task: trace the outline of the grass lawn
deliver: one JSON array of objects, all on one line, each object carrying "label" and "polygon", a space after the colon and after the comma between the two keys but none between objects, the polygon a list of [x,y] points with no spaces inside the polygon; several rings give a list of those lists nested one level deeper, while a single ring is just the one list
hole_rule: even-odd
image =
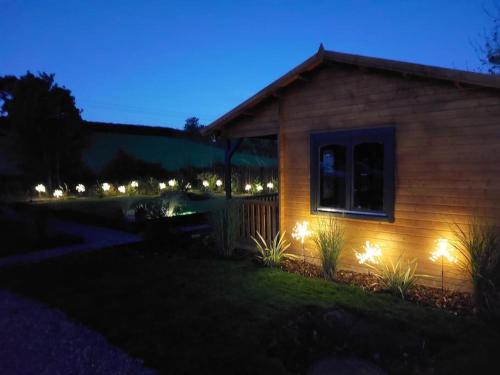
[{"label": "grass lawn", "polygon": [[[38,205],[44,206],[54,210],[61,210],[70,211],[110,218],[115,218],[120,211],[125,212],[138,202],[143,202],[158,199],[158,196],[144,195],[136,196],[123,196],[101,197],[71,198],[59,200],[50,200],[37,202]],[[209,199],[197,200],[186,200],[182,206],[184,211],[199,212],[207,212],[220,207],[224,200],[223,194],[212,194]]]},{"label": "grass lawn", "polygon": [[[111,343],[132,355],[145,360],[145,365],[165,373],[236,374],[289,373],[283,354],[268,349],[279,340],[287,322],[305,311],[337,306],[375,323],[379,327],[396,327],[398,331],[411,333],[425,339],[427,354],[426,363],[438,373],[480,373],[498,347],[499,336],[494,329],[474,318],[462,318],[410,304],[388,295],[366,293],[356,288],[303,277],[278,270],[260,267],[248,260],[224,260],[208,257],[163,252],[157,253],[139,246],[109,250],[96,253],[65,257],[40,264],[0,271],[0,286],[65,311],[71,318],[105,335]],[[304,358],[314,359],[316,355],[309,347],[303,347]],[[371,338],[381,342],[389,340],[382,335]]]}]

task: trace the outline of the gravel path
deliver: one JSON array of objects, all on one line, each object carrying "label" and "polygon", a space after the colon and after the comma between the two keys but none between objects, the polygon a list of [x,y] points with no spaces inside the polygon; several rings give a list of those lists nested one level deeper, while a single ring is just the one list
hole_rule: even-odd
[{"label": "gravel path", "polygon": [[52,223],[54,229],[58,231],[82,237],[84,239],[83,243],[70,245],[24,254],[14,255],[0,259],[0,268],[6,267],[18,264],[35,263],[46,259],[73,253],[87,252],[104,248],[109,247],[141,242],[142,238],[137,235],[122,231],[70,222],[54,219]]},{"label": "gravel path", "polygon": [[120,350],[110,345],[102,335],[72,321],[61,311],[49,308],[42,304],[19,296],[5,290],[0,290],[0,374],[35,375],[111,374],[115,375],[156,374],[152,370],[144,368],[140,360],[131,358]]}]

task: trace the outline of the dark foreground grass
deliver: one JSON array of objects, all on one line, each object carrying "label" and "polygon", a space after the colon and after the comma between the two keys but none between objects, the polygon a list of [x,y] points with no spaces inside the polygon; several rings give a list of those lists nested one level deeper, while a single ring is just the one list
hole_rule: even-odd
[{"label": "dark foreground grass", "polygon": [[436,373],[466,373],[471,370],[480,373],[496,349],[499,337],[492,328],[476,319],[455,317],[443,312],[422,308],[386,295],[375,295],[356,288],[303,277],[273,269],[259,267],[247,260],[224,260],[163,253],[154,255],[151,251],[145,252],[140,246],[67,257],[36,265],[0,271],[0,286],[63,310],[72,318],[105,335],[111,343],[132,355],[145,360],[145,365],[167,374],[187,373],[240,374],[288,373],[281,359],[270,355],[267,348],[276,331],[289,317],[300,313],[307,306],[327,307],[340,306],[362,316],[366,316],[386,324],[396,324],[403,329],[424,337],[433,350],[431,363]]}]

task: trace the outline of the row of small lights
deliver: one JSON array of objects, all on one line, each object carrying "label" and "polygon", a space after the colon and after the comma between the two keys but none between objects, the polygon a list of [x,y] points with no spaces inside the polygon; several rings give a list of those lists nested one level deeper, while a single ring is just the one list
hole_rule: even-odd
[{"label": "row of small lights", "polygon": [[[171,189],[178,185],[177,180],[171,179],[165,185],[164,181],[159,183],[159,189],[164,191],[167,187],[167,184]],[[39,193],[46,193],[46,189],[43,184],[39,184],[35,186],[35,190]],[[87,190],[83,184],[78,184],[75,189],[80,194],[85,192]],[[60,189],[55,189],[52,195],[56,198],[59,198],[63,196],[63,191]],[[108,192],[111,188],[111,184],[105,182],[100,186],[104,192]],[[126,185],[121,185],[116,189],[122,194],[126,193]],[[131,181],[130,186],[135,189],[138,188],[139,184],[137,181]],[[255,189],[259,192],[263,191],[264,187],[260,184],[256,184]],[[203,187],[207,188],[211,185],[208,180],[203,180],[202,183]],[[270,191],[274,188],[274,184],[272,182],[268,182],[266,186]],[[223,183],[219,178],[215,183],[218,188],[222,187]],[[244,190],[248,192],[252,190],[252,185],[246,184]],[[187,183],[185,187],[187,189],[191,189],[191,184]]]}]

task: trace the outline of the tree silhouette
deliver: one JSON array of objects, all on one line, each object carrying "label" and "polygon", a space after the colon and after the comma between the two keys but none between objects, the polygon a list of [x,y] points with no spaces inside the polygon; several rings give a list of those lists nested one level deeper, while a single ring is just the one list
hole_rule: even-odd
[{"label": "tree silhouette", "polygon": [[10,76],[0,77],[0,85],[1,115],[6,117],[7,131],[21,170],[33,181],[44,181],[52,191],[54,185],[60,186],[63,182],[61,177],[70,178],[80,171],[83,164],[81,156],[87,140],[86,133],[80,115],[81,111],[76,107],[74,98],[69,90],[56,84],[54,80],[54,74],[39,73],[37,76],[29,72],[20,77]]},{"label": "tree silhouette", "polygon": [[481,64],[489,73],[495,75],[500,74],[500,2],[494,2],[492,10],[485,9],[485,12],[490,19],[492,24],[490,30],[486,33],[483,34],[483,41],[479,43],[475,42],[475,48],[478,53]]},{"label": "tree silhouette", "polygon": [[190,117],[185,120],[184,130],[188,133],[195,135],[199,134],[201,129],[205,126],[199,124],[199,119],[196,117]]}]

